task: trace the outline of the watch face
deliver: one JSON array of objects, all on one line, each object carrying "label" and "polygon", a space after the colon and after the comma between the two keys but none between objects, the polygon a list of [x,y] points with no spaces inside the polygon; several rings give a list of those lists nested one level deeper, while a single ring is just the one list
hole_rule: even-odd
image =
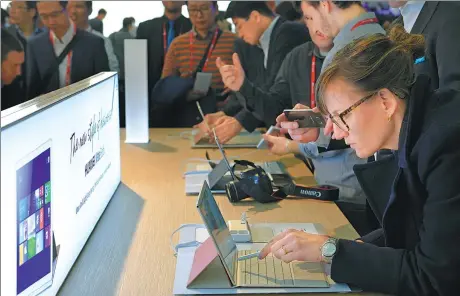
[{"label": "watch face", "polygon": [[333,256],[336,252],[337,248],[335,244],[330,242],[324,245],[323,248],[322,253],[323,251],[323,256],[328,257],[329,257]]}]

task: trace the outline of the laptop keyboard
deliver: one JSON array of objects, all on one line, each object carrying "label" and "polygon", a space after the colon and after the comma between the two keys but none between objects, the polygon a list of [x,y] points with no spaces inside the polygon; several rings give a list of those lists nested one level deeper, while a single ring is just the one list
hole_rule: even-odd
[{"label": "laptop keyboard", "polygon": [[[239,285],[248,286],[294,286],[294,281],[292,277],[291,265],[284,262],[270,255],[261,261],[257,258],[252,258],[248,260],[238,262],[238,273],[240,281]],[[238,257],[255,252],[250,250],[238,251]]]}]

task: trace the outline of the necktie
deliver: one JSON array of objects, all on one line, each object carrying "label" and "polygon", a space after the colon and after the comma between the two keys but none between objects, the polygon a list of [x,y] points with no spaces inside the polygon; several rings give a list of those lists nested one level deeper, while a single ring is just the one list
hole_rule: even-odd
[{"label": "necktie", "polygon": [[168,49],[173,40],[175,36],[174,23],[174,21],[169,21],[169,26],[167,42],[167,45]]}]

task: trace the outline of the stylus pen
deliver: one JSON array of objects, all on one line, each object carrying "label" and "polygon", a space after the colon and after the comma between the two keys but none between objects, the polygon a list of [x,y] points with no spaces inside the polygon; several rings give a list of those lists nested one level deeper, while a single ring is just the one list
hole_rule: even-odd
[{"label": "stylus pen", "polygon": [[208,130],[212,130],[211,129],[205,118],[205,116],[202,110],[199,102],[197,101],[196,100],[196,104],[200,114],[202,117],[202,118],[208,129]]},{"label": "stylus pen", "polygon": [[257,252],[250,254],[242,256],[238,258],[238,261],[242,261],[251,259],[257,257],[258,259],[260,252],[261,251],[257,251]]}]

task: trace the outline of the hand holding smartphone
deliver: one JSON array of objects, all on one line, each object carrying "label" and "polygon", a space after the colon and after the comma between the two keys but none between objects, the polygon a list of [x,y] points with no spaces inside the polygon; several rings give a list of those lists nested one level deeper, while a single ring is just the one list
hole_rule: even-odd
[{"label": "hand holding smartphone", "polygon": [[324,128],[326,124],[324,117],[319,113],[317,113],[310,109],[287,109],[283,111],[288,121],[298,122],[299,128]]}]

